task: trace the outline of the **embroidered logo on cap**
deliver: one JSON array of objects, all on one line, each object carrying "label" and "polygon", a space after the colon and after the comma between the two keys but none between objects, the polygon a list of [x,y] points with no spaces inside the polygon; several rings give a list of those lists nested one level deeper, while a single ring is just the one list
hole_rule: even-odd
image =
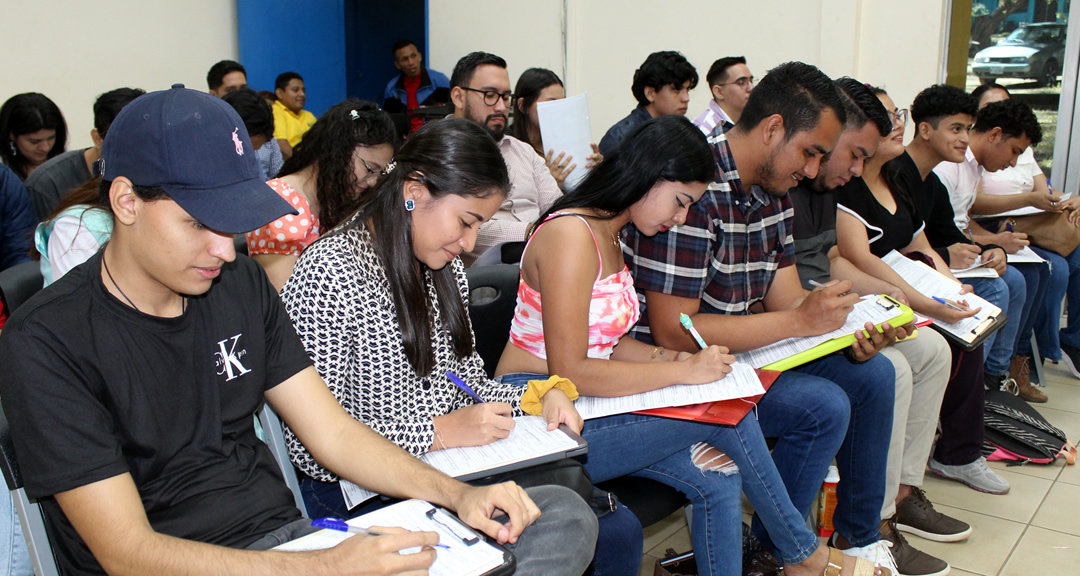
[{"label": "embroidered logo on cap", "polygon": [[235,147],[236,153],[241,156],[244,154],[243,144],[239,138],[237,133],[239,128],[237,126],[232,133],[232,139],[234,143]]}]

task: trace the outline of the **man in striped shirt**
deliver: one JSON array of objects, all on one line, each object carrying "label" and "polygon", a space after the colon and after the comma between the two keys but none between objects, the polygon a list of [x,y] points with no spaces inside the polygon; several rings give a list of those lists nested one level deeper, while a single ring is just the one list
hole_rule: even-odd
[{"label": "man in striped shirt", "polygon": [[754,78],[747,66],[745,56],[730,56],[716,60],[712,65],[706,77],[712,97],[706,110],[693,121],[706,135],[710,134],[717,125],[723,125],[723,131],[727,131],[738,121],[747,102],[754,83]]}]

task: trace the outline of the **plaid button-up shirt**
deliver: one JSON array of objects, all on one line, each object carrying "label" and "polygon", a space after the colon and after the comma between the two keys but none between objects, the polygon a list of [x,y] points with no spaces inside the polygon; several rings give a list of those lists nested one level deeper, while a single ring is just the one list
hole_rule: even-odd
[{"label": "plaid button-up shirt", "polygon": [[631,224],[624,234],[626,258],[642,303],[641,320],[630,333],[639,340],[652,341],[643,290],[701,300],[701,312],[746,315],[753,304],[764,298],[778,269],[795,264],[793,246],[793,211],[790,198],[774,199],[756,186],[747,191],[743,186],[724,134],[718,129],[708,137],[716,164],[716,178],[700,201],[691,207],[685,224],[651,237],[642,236]]}]

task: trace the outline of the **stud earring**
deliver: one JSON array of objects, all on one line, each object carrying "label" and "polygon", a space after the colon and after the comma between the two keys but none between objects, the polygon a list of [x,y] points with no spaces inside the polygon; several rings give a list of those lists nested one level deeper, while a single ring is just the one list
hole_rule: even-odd
[{"label": "stud earring", "polygon": [[411,212],[415,209],[415,203],[413,199],[406,199],[404,203],[404,204],[406,211]]}]

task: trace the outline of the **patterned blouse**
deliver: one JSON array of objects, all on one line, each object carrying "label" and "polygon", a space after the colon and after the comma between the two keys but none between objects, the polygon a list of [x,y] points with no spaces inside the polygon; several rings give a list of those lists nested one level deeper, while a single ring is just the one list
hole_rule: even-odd
[{"label": "patterned blouse", "polygon": [[[487,378],[479,354],[458,360],[445,329],[429,272],[424,275],[434,312],[433,343],[436,367],[427,376],[417,376],[405,354],[394,304],[383,266],[371,243],[371,234],[362,226],[321,239],[302,254],[280,295],[306,350],[326,384],[347,412],[402,448],[418,456],[428,451],[434,440],[433,418],[473,404],[472,400],[447,379],[445,373],[452,370],[487,401],[509,402],[514,408],[514,416],[521,416],[520,398],[524,390],[519,386],[499,384]],[[317,464],[287,426],[285,433],[293,463],[312,478],[326,482],[338,481],[337,477]],[[468,304],[467,279],[460,258],[451,262],[464,302]]]},{"label": "patterned blouse", "polygon": [[295,215],[285,215],[261,228],[246,233],[249,255],[263,254],[290,255],[299,256],[303,249],[320,236],[320,223],[318,217],[313,214],[306,198],[283,180],[274,178],[266,183],[299,212]]}]

